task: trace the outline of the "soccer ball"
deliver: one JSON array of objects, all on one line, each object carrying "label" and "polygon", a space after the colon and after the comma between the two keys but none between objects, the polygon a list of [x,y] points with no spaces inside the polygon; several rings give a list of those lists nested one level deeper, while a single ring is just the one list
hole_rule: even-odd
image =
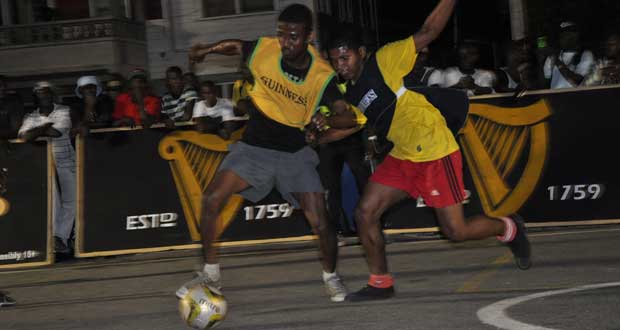
[{"label": "soccer ball", "polygon": [[189,326],[195,329],[212,329],[219,325],[225,318],[227,311],[227,301],[220,291],[214,288],[202,284],[198,284],[189,288],[188,292],[183,298],[179,299],[179,304],[178,306],[181,317]]}]

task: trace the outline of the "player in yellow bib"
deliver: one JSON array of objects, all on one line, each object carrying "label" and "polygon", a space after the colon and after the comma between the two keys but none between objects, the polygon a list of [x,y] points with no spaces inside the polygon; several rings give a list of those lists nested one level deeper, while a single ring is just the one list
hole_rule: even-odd
[{"label": "player in yellow bib", "polygon": [[[346,300],[357,301],[389,298],[394,295],[393,279],[388,270],[385,252],[385,242],[381,232],[380,217],[391,206],[404,199],[422,197],[427,205],[434,208],[441,230],[453,241],[473,240],[496,236],[510,247],[519,268],[526,269],[530,267],[530,247],[523,222],[516,214],[496,219],[481,215],[465,219],[462,203],[465,197],[462,176],[462,163],[459,147],[444,115],[421,94],[406,89],[403,85],[403,78],[413,69],[417,55],[415,50],[424,48],[440,34],[452,13],[456,0],[441,0],[418,32],[408,38],[386,45],[373,54],[367,54],[358,37],[343,30],[329,43],[329,54],[332,64],[340,76],[347,81],[346,100],[361,110],[367,118],[367,127],[373,129],[380,138],[394,143],[393,149],[372,175],[355,212],[359,235],[365,250],[370,273],[368,285],[355,293],[349,294]],[[468,100],[463,93],[458,103],[442,100],[450,109],[444,113],[462,109],[461,113],[466,114]],[[318,114],[314,120],[320,125],[323,118]],[[326,142],[330,139],[330,132],[321,138]]]},{"label": "player in yellow bib", "polygon": [[355,117],[336,85],[335,74],[329,63],[323,60],[309,43],[313,24],[312,12],[304,5],[294,4],[285,8],[278,17],[277,37],[263,37],[255,41],[225,40],[209,45],[197,44],[190,50],[190,62],[202,61],[209,54],[242,55],[251,74],[252,85],[248,88],[247,93],[251,101],[247,110],[249,117],[242,139],[231,146],[216,175],[203,194],[201,218],[201,231],[205,264],[200,276],[182,286],[177,292],[177,296],[183,297],[191,285],[202,282],[220,288],[220,274],[216,248],[213,246],[216,223],[219,213],[231,195],[238,193],[247,199],[256,202],[262,199],[275,187],[294,207],[301,208],[314,233],[318,235],[325,287],[332,301],[344,301],[347,292],[336,271],[337,249],[337,238],[332,226],[327,219],[323,189],[317,172],[318,156],[307,144],[303,130],[310,122],[311,118],[320,106],[325,106],[338,115],[329,123],[338,126],[341,120],[350,120]]}]

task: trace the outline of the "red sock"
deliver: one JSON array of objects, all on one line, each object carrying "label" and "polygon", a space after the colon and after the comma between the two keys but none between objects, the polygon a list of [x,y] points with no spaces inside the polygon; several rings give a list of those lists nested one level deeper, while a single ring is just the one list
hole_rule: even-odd
[{"label": "red sock", "polygon": [[370,279],[369,277],[368,285],[378,288],[387,288],[392,287],[394,282],[393,278],[390,274],[378,275],[370,274]]},{"label": "red sock", "polygon": [[504,221],[505,227],[504,232],[502,236],[497,236],[497,239],[504,243],[507,243],[512,241],[515,237],[517,229],[515,224],[513,220],[507,217],[501,217],[500,220]]}]

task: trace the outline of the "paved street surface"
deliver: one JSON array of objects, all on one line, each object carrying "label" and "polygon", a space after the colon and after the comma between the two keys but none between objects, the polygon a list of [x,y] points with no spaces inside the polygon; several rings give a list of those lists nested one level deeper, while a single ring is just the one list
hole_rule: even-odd
[{"label": "paved street surface", "polygon": [[[388,245],[389,261],[396,280],[397,297],[387,301],[364,303],[331,303],[324,294],[316,251],[307,244],[284,244],[223,250],[222,264],[224,292],[229,302],[229,315],[219,329],[253,330],[260,329],[391,329],[603,329],[620,330],[620,226],[603,226],[537,231],[531,233],[535,256],[533,268],[527,271],[518,270],[513,264],[509,250],[492,240],[455,244],[442,240],[403,235],[391,236],[392,243]],[[47,268],[0,272],[0,289],[9,291],[19,304],[13,307],[0,308],[0,330],[92,330],[177,330],[188,329],[177,316],[176,288],[190,277],[200,262],[198,250],[66,261]],[[367,271],[360,245],[342,246],[339,268],[350,290],[359,289],[367,280]]]}]

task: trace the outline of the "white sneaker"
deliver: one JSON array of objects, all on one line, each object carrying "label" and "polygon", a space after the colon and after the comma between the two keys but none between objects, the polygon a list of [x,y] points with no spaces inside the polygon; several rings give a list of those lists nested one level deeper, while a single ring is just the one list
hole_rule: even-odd
[{"label": "white sneaker", "polygon": [[186,296],[190,288],[195,286],[199,284],[204,284],[202,285],[208,286],[219,294],[221,293],[221,280],[214,280],[207,275],[206,273],[202,272],[196,272],[196,277],[182,285],[176,292],[176,296],[180,299]]},{"label": "white sneaker", "polygon": [[342,280],[339,275],[332,276],[324,281],[325,285],[326,291],[330,297],[330,300],[334,302],[340,302],[344,301],[347,295],[347,291],[345,286]]}]

